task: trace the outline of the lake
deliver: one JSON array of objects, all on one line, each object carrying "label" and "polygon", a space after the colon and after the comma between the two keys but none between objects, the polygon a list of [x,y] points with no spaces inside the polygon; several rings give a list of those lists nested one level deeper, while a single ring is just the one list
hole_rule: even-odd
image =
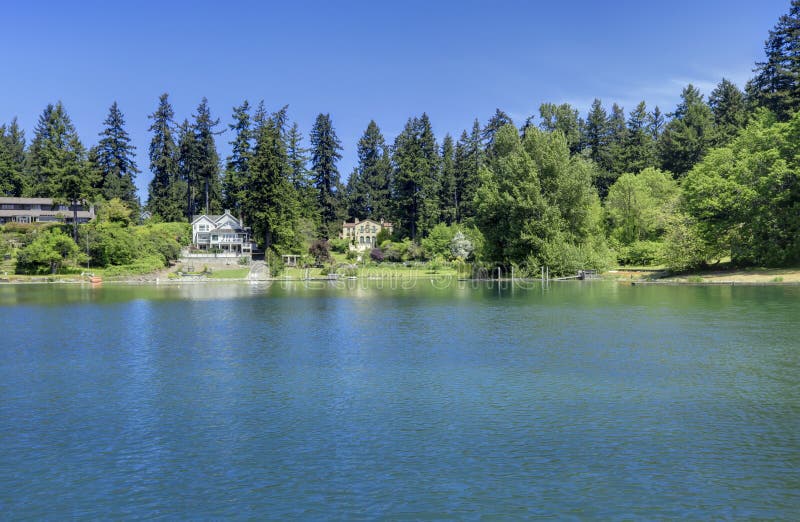
[{"label": "lake", "polygon": [[0,519],[124,518],[173,519],[515,520],[554,516],[560,519],[800,519],[800,287],[632,286],[601,282],[570,282],[516,286],[425,279],[421,281],[257,284],[186,284],[179,286],[0,285]]}]

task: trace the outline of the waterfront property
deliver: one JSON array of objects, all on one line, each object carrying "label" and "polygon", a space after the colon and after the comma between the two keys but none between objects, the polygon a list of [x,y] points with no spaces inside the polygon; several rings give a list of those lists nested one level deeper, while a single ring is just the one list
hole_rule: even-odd
[{"label": "waterfront property", "polygon": [[340,238],[349,240],[351,249],[361,251],[372,248],[377,247],[377,236],[382,230],[386,230],[391,235],[393,228],[392,223],[383,220],[377,221],[370,219],[366,219],[361,221],[357,218],[351,223],[343,222]]},{"label": "waterfront property", "polygon": [[[52,198],[34,198],[0,197],[0,224],[12,222],[21,223],[54,222],[72,223],[75,216],[75,206],[56,203]],[[95,218],[94,207],[89,205],[77,205],[77,223],[85,223]]]},{"label": "waterfront property", "polygon": [[246,255],[252,254],[255,246],[251,239],[250,229],[243,226],[242,221],[233,216],[227,209],[222,215],[199,215],[194,217],[192,221],[192,247],[199,250],[209,250]]}]

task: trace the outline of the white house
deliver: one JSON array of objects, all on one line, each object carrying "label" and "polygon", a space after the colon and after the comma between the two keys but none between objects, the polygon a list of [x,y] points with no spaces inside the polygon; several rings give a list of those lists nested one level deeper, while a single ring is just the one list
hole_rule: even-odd
[{"label": "white house", "polygon": [[232,215],[227,209],[223,215],[199,215],[194,217],[192,221],[192,243],[194,248],[204,250],[215,250],[243,254],[251,254],[256,245],[251,241],[249,228],[245,228],[240,220]]}]

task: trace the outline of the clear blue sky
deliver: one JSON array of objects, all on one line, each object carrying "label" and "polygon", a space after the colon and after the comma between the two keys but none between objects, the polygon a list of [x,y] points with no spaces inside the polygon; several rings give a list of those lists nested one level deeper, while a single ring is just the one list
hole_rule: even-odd
[{"label": "clear blue sky", "polygon": [[[253,103],[262,99],[272,111],[288,103],[290,119],[298,122],[306,138],[317,112],[329,112],[344,148],[340,171],[345,180],[356,163],[356,143],[371,118],[376,120],[390,144],[409,117],[428,112],[439,140],[448,132],[456,136],[477,117],[484,124],[498,106],[520,123],[544,102],[570,102],[584,113],[595,96],[609,106],[616,101],[628,111],[641,99],[668,112],[673,109],[682,87],[690,81],[707,94],[723,76],[743,87],[756,60],[763,59],[763,43],[779,16],[789,11],[789,0],[555,1],[459,1],[345,2],[138,1],[30,2],[4,3],[0,36],[0,123],[17,116],[29,137],[45,104],[62,100],[87,147],[95,143],[111,102],[118,101],[138,151],[140,196],[145,200],[149,175],[147,115],[154,111],[160,93],[169,92],[178,121],[190,116],[202,97],[208,97],[212,113],[228,126],[232,107],[247,99]],[[229,153],[230,131],[216,138],[222,159]]]}]

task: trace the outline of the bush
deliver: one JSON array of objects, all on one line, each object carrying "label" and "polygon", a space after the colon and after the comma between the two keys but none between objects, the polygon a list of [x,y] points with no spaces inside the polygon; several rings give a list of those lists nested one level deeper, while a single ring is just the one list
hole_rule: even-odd
[{"label": "bush", "polygon": [[379,262],[383,262],[384,260],[384,254],[380,248],[373,248],[370,253],[370,258],[374,261]]},{"label": "bush", "polygon": [[617,258],[622,265],[633,265],[646,266],[658,264],[662,258],[662,243],[654,241],[636,241],[627,246],[618,247]]},{"label": "bush", "polygon": [[85,256],[81,254],[80,250],[72,238],[56,228],[41,233],[28,245],[19,251],[17,255],[17,271],[25,273],[54,273],[70,259],[77,263],[85,260]]},{"label": "bush", "polygon": [[455,228],[442,223],[433,227],[428,236],[422,240],[422,246],[425,255],[428,259],[432,259],[438,256],[447,257],[451,257],[451,244],[456,232]]},{"label": "bush", "polygon": [[309,253],[314,259],[317,266],[323,265],[331,260],[330,251],[330,246],[327,240],[314,240],[309,248]]},{"label": "bush", "polygon": [[349,249],[350,241],[346,239],[330,239],[328,242],[332,251],[339,253],[347,253]]}]

